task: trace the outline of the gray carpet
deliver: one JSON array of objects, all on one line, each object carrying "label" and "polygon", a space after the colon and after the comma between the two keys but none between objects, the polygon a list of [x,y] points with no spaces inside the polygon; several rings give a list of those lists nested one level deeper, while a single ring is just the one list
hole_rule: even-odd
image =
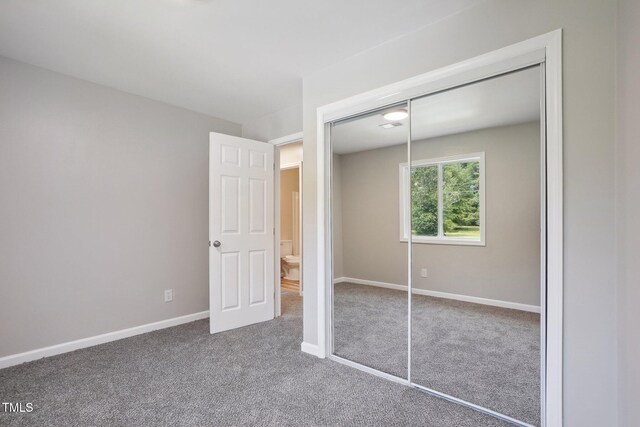
[{"label": "gray carpet", "polygon": [[334,354],[403,378],[407,379],[408,347],[407,316],[408,315],[407,292],[369,286],[346,283],[342,283],[334,285],[334,306],[333,310],[334,328]]},{"label": "gray carpet", "polygon": [[215,335],[209,335],[207,319],[0,370],[0,402],[34,402],[35,410],[30,414],[0,413],[0,425],[5,426],[214,426],[246,425],[269,426],[291,425],[400,426],[500,426],[506,424],[496,419],[412,389],[328,360],[322,360],[299,351],[302,335],[301,298],[293,293],[283,293],[283,316],[275,320]]},{"label": "gray carpet", "polygon": [[[472,402],[534,425],[540,425],[540,315],[533,313],[418,295],[413,295],[412,334],[412,382]],[[346,283],[335,285],[334,321],[335,325],[334,347],[336,355],[406,378],[407,364],[407,292]]]}]

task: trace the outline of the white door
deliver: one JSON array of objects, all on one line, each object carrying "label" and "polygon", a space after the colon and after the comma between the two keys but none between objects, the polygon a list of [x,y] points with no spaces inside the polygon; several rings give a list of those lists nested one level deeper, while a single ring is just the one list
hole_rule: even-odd
[{"label": "white door", "polygon": [[210,332],[215,333],[272,319],[274,315],[274,215],[274,147],[270,144],[211,132],[210,137],[209,227],[210,311]]}]

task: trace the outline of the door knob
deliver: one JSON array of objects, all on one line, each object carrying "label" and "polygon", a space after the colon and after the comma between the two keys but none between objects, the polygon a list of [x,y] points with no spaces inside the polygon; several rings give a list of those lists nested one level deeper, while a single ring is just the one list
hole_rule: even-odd
[{"label": "door knob", "polygon": [[213,243],[213,246],[216,247],[216,248],[221,246],[221,242],[217,240],[216,239]]}]

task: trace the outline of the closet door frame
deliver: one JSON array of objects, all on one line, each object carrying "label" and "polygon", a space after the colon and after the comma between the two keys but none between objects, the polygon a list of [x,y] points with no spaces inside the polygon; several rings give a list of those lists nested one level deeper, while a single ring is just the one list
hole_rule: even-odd
[{"label": "closet door frame", "polygon": [[[535,65],[541,65],[543,76],[542,118],[544,151],[543,174],[547,194],[544,199],[541,237],[544,244],[542,264],[543,280],[541,306],[541,401],[541,421],[543,426],[561,426],[563,403],[562,395],[563,291],[563,226],[562,113],[562,29],[554,31],[468,60],[320,107],[317,111],[317,239],[317,346],[303,342],[303,350],[315,347],[313,353],[393,381],[425,390],[441,397],[520,425],[522,422],[490,410],[439,392],[421,387],[411,382],[410,363],[411,340],[409,324],[409,369],[407,380],[333,355],[332,336],[332,285],[331,165],[330,123],[371,110],[475,82]],[[411,275],[409,275],[408,299],[409,309],[409,323],[411,318]]]}]

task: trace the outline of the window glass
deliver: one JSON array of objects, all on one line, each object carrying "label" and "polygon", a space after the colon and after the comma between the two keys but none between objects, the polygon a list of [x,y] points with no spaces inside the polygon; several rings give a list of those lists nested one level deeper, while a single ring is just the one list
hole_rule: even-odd
[{"label": "window glass", "polygon": [[453,163],[443,165],[443,227],[444,235],[448,237],[480,239],[480,165],[478,161]]},{"label": "window glass", "polygon": [[[414,160],[408,179],[409,169],[407,164],[400,164],[400,180],[402,188],[400,200],[401,241],[407,240],[411,231],[414,243],[461,244],[484,245],[483,232],[483,163],[484,153],[473,153],[443,158]],[[410,197],[411,201],[406,200]]]},{"label": "window glass", "polygon": [[412,229],[413,236],[438,236],[438,165],[432,165],[430,166],[420,166],[412,168],[411,175]]}]

